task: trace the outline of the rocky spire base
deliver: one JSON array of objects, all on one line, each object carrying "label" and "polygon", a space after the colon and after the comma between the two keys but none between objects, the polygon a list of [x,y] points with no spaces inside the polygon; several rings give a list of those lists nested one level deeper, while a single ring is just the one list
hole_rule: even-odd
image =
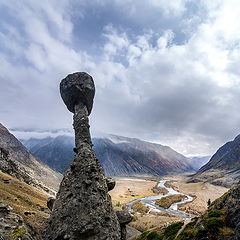
[{"label": "rocky spire base", "polygon": [[113,209],[110,195],[107,193],[109,188],[101,166],[95,154],[92,149],[92,144],[89,129],[89,125],[88,116],[91,111],[95,89],[92,77],[85,73],[75,73],[69,75],[61,81],[60,88],[61,95],[65,104],[67,105],[68,109],[74,113],[73,122],[75,133],[76,154],[66,173],[62,181],[55,201],[53,205],[51,215],[47,223],[43,236],[43,240],[77,240],[81,239],[90,240],[121,240],[121,231],[118,219]]}]

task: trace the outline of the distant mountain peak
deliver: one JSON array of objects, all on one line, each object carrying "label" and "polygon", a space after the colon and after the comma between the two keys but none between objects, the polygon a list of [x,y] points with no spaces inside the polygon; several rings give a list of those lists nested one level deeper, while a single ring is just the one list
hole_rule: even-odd
[{"label": "distant mountain peak", "polygon": [[[173,150],[169,147],[158,144],[147,142],[136,138],[132,138],[110,134],[106,134],[97,138],[93,138],[94,150],[107,176],[134,176],[141,175],[150,176],[165,175],[171,172],[175,173],[179,173],[187,171],[193,171],[189,159]],[[74,138],[67,136],[60,136],[51,140],[45,139],[40,140],[32,139],[23,142],[24,144],[30,151],[34,155],[53,168],[62,172],[66,170],[74,155],[73,149],[74,147]]]}]

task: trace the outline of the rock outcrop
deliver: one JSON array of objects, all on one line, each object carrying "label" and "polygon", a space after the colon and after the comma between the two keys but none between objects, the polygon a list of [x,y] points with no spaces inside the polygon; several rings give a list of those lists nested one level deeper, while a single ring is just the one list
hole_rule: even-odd
[{"label": "rock outcrop", "polygon": [[116,214],[118,218],[119,224],[120,222],[121,232],[121,240],[126,240],[127,238],[127,232],[126,225],[131,222],[133,218],[131,214],[127,211],[117,211]]},{"label": "rock outcrop", "polygon": [[21,239],[24,240],[33,240],[32,236],[28,233],[30,232],[28,228],[24,223],[22,217],[14,213],[12,213],[12,209],[9,205],[1,204],[0,207],[0,239],[8,240],[16,238],[13,238],[19,236],[19,240],[21,236]]},{"label": "rock outcrop", "polygon": [[73,160],[64,176],[52,210],[51,215],[47,223],[43,236],[43,240],[59,240],[63,239],[72,240],[82,239],[101,240],[105,239],[114,240],[120,240],[121,236],[120,225],[116,215],[113,210],[110,196],[107,190],[113,186],[108,185],[101,166],[95,154],[92,149],[92,144],[89,129],[88,116],[91,111],[95,89],[93,79],[87,73],[75,73],[69,75],[60,82],[60,91],[64,102],[69,110],[74,113],[73,122],[75,133],[75,142],[76,146],[75,150],[76,154]]}]

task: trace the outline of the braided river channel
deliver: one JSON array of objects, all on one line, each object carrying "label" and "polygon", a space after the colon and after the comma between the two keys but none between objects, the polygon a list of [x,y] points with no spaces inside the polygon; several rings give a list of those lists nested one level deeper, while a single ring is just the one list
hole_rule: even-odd
[{"label": "braided river channel", "polygon": [[[194,216],[181,211],[178,211],[178,205],[181,204],[187,203],[193,201],[194,198],[192,196],[185,194],[179,192],[170,187],[166,187],[165,184],[167,180],[162,180],[158,183],[157,187],[162,188],[164,188],[168,190],[168,193],[164,195],[150,196],[149,197],[139,198],[132,201],[126,204],[127,207],[130,212],[132,212],[132,205],[136,202],[140,200],[145,206],[149,207],[149,212],[152,211],[161,212],[165,212],[178,216],[185,218],[190,218]],[[172,195],[175,195],[178,194],[186,196],[186,199],[183,200],[176,203],[174,203],[167,209],[161,207],[156,204],[155,205],[155,201],[160,199],[164,196],[164,197]]]}]

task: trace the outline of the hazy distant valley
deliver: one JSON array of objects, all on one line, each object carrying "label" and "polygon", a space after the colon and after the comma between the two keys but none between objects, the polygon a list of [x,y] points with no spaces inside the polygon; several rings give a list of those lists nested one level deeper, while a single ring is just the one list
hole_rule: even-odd
[{"label": "hazy distant valley", "polygon": [[[107,135],[101,138],[93,138],[94,150],[103,168],[106,175],[116,178],[116,187],[110,193],[115,211],[125,207],[133,201],[131,209],[134,219],[128,226],[129,239],[145,239],[142,233],[147,227],[150,231],[146,236],[154,232],[165,239],[166,229],[180,222],[188,222],[196,216],[205,224],[200,214],[205,214],[208,207],[207,202],[211,202],[226,192],[230,184],[237,184],[240,176],[239,171],[239,137],[220,148],[213,157],[200,157],[188,158],[180,154],[169,147],[136,139],[113,135]],[[15,217],[23,219],[25,227],[31,235],[39,236],[45,221],[49,215],[49,210],[46,204],[48,196],[54,196],[54,192],[61,181],[62,176],[59,172],[64,173],[67,169],[74,156],[74,138],[67,136],[49,137],[41,139],[31,138],[27,140],[21,140],[22,144],[1,124],[0,139],[1,158],[0,167],[2,172],[0,176],[1,185],[0,192],[0,203],[9,204],[13,209],[13,213],[9,213],[9,220],[3,223],[13,226]],[[143,197],[158,198],[160,193],[170,202],[170,209],[159,208],[153,203],[147,206],[140,202]],[[194,198],[188,203],[179,204],[176,211],[169,191],[173,191],[172,195],[178,193]],[[188,233],[187,227],[180,235],[179,240],[187,239]],[[231,191],[226,197],[228,201],[237,194]],[[193,219],[191,223],[196,232],[200,231]],[[163,188],[157,186],[164,178],[166,183]],[[221,205],[218,199],[217,205],[211,205],[212,210]],[[229,231],[233,233],[235,221]],[[231,205],[230,210],[237,207],[235,205]],[[184,217],[185,214],[192,217]],[[208,229],[204,229],[207,234]]]}]

